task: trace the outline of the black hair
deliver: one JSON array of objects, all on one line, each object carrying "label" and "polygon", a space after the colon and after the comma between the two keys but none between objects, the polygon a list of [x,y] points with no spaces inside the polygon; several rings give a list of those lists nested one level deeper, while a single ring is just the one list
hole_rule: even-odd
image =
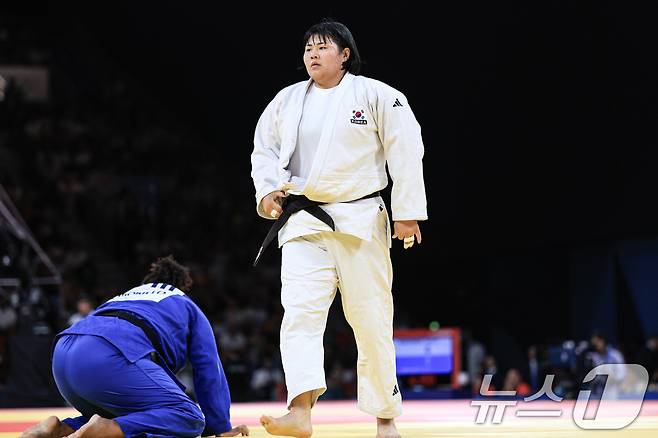
[{"label": "black hair", "polygon": [[601,339],[607,344],[609,343],[609,340],[607,335],[602,331],[598,329],[594,330],[593,330],[590,337],[593,338],[595,337]]},{"label": "black hair", "polygon": [[92,297],[88,295],[83,293],[78,296],[76,301],[78,302],[82,301],[86,301],[92,304],[93,306],[94,302],[94,301]]},{"label": "black hair", "polygon": [[180,264],[174,259],[173,255],[168,256],[159,258],[151,264],[149,271],[143,280],[143,284],[150,283],[164,283],[172,285],[185,292],[189,292],[192,286],[193,281],[190,275],[190,269]]},{"label": "black hair", "polygon": [[335,42],[341,52],[345,48],[350,48],[350,54],[347,60],[343,62],[342,68],[348,72],[356,75],[359,74],[362,62],[354,39],[349,29],[343,24],[327,18],[309,28],[304,35],[303,44],[306,45],[311,37],[316,36],[320,38],[324,41],[328,39]]}]

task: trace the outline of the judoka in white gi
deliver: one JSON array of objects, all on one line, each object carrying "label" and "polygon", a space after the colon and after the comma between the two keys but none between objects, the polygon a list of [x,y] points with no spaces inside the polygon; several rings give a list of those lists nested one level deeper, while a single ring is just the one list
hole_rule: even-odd
[{"label": "judoka in white gi", "polygon": [[[264,415],[260,420],[270,434],[299,437],[312,436],[311,408],[326,388],[323,361],[323,338],[328,312],[338,287],[346,318],[354,332],[358,349],[358,407],[377,418],[378,438],[399,438],[394,419],[402,413],[401,396],[397,385],[393,336],[392,268],[389,251],[392,237],[403,240],[405,249],[422,240],[418,222],[427,218],[422,162],[424,150],[420,127],[404,95],[395,89],[379,81],[359,75],[360,57],[351,33],[342,23],[326,21],[312,26],[305,34],[303,59],[310,79],[287,87],[280,91],[262,113],[255,132],[252,168],[258,215],[270,219],[279,219],[278,242],[282,249],[281,300],[285,311],[281,329],[281,352],[287,386],[289,413],[279,419]],[[394,231],[389,230],[388,212],[378,192],[387,186],[386,164],[393,180],[391,199]],[[317,215],[317,206],[290,214],[286,209],[300,200],[324,203],[319,207],[333,219],[332,223]]]}]

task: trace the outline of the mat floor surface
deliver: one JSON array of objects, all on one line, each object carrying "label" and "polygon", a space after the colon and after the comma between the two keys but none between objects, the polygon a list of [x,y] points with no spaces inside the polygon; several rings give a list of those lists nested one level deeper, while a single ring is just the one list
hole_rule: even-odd
[{"label": "mat floor surface", "polygon": [[[619,430],[584,430],[577,427],[572,418],[574,401],[566,401],[559,403],[538,401],[527,403],[519,402],[517,406],[507,407],[501,424],[491,424],[493,412],[491,407],[486,424],[474,424],[479,408],[471,406],[471,400],[451,400],[447,401],[408,401],[404,403],[404,414],[396,420],[403,438],[447,437],[474,437],[478,438],[497,437],[518,437],[567,438],[574,437],[651,438],[658,437],[658,401],[645,401],[639,417],[627,427]],[[355,401],[331,402],[318,402],[313,414],[314,430],[313,438],[375,438],[376,431],[373,419],[357,410]],[[26,428],[50,415],[56,415],[61,418],[76,415],[76,410],[65,408],[42,408],[38,409],[10,409],[0,410],[0,438],[16,437]],[[232,421],[234,425],[245,423],[251,428],[251,437],[270,437],[257,421],[262,413],[277,416],[287,413],[283,403],[244,403],[232,405]],[[542,418],[518,416],[517,410],[537,411],[542,410],[562,410],[560,417]],[[615,411],[623,415],[625,411],[633,410],[628,402],[616,402]]]}]

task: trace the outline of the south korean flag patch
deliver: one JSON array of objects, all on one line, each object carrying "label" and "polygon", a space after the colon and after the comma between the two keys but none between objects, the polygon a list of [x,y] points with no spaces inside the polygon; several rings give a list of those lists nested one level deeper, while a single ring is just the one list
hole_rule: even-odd
[{"label": "south korean flag patch", "polygon": [[352,112],[352,116],[350,120],[351,123],[359,125],[367,125],[367,119],[366,119],[364,110],[353,110]]}]

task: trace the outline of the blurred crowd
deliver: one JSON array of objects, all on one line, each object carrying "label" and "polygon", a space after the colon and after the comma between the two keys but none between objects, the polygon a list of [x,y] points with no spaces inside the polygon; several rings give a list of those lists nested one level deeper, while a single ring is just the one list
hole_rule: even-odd
[{"label": "blurred crowd", "polygon": [[[279,278],[276,251],[256,269],[250,266],[266,227],[256,215],[251,187],[231,187],[245,201],[235,204],[221,192],[226,184],[218,170],[222,159],[211,151],[217,149],[176,121],[141,94],[136,84],[111,72],[103,76],[86,78],[84,84],[74,81],[59,70],[40,35],[14,23],[0,23],[0,46],[13,49],[0,52],[0,65],[29,65],[48,69],[50,97],[42,101],[28,98],[25,88],[9,78],[5,80],[0,107],[0,181],[34,235],[64,277],[56,288],[25,283],[20,288],[0,287],[0,383],[6,381],[9,363],[6,345],[13,334],[21,330],[54,333],[82,319],[105,300],[138,284],[155,257],[171,254],[191,268],[195,285],[190,295],[205,312],[214,327],[220,353],[235,401],[286,399],[277,341],[282,313],[278,295]],[[353,369],[356,351],[350,330],[341,315],[331,319],[326,333],[327,368],[333,391],[326,396],[339,398],[354,396],[356,384]],[[0,238],[3,261],[0,274],[24,278],[20,265],[20,248],[10,239]],[[184,381],[192,370],[185,369],[180,376]]]},{"label": "blurred crowd", "polygon": [[[489,352],[483,343],[473,339],[466,339],[464,354],[467,364],[463,382],[473,397],[485,396],[494,391],[515,391],[517,398],[531,398],[538,394],[546,399],[549,388],[554,398],[576,399],[582,389],[591,389],[593,396],[600,396],[607,379],[597,377],[590,382],[585,378],[589,372],[600,365],[631,364],[641,365],[647,371],[649,380],[647,391],[658,392],[658,335],[649,337],[642,347],[634,351],[623,352],[617,347],[601,332],[594,332],[589,339],[577,342],[567,341],[557,345],[548,345],[544,346],[530,345],[527,349],[525,359],[504,368],[499,366],[495,356]],[[627,376],[621,367],[614,367],[609,380],[623,381],[626,385],[638,383],[638,376]]]}]

